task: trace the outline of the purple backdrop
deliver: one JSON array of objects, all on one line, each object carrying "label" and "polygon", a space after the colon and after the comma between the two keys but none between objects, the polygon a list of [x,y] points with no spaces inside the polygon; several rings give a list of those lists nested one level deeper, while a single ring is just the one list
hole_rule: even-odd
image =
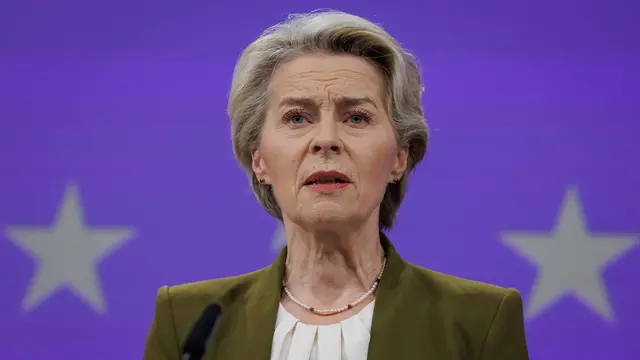
[{"label": "purple backdrop", "polygon": [[406,260],[451,274],[518,288],[525,300],[530,351],[533,359],[640,359],[640,160],[640,36],[640,2],[634,0],[536,1],[299,1],[151,1],[5,0],[0,3],[0,333],[0,359],[140,359],[158,286],[248,272],[271,262],[280,240],[278,224],[259,207],[232,155],[225,105],[234,62],[242,49],[264,29],[291,13],[329,7],[356,13],[380,23],[421,58],[426,86],[425,106],[432,129],[429,157],[411,180],[410,191],[391,236]]}]

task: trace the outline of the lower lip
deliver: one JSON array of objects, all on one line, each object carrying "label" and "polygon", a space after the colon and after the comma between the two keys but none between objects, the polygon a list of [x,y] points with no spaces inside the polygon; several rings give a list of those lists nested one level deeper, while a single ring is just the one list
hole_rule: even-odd
[{"label": "lower lip", "polygon": [[313,191],[326,193],[329,192],[334,192],[345,188],[350,184],[348,183],[329,183],[325,184],[315,184],[305,186],[307,187]]}]

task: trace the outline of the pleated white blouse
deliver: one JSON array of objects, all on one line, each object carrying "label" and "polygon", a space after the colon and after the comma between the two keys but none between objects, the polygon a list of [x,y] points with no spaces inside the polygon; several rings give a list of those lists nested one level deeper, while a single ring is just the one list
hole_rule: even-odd
[{"label": "pleated white blouse", "polygon": [[309,325],[301,322],[291,314],[280,304],[277,316],[275,331],[273,339],[271,360],[366,360],[369,344],[374,305],[373,301],[356,314],[338,323],[330,325]]}]

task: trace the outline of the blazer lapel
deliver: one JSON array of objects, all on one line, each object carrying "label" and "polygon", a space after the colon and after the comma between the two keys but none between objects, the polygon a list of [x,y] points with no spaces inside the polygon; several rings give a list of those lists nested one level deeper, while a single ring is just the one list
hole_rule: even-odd
[{"label": "blazer lapel", "polygon": [[410,359],[422,359],[426,358],[439,359],[447,358],[446,353],[443,348],[440,315],[436,309],[434,295],[421,283],[415,278],[413,267],[402,259],[386,236],[380,233],[381,243],[387,254],[387,265],[376,294],[376,300],[373,317],[368,355],[368,360]]},{"label": "blazer lapel", "polygon": [[284,274],[285,264],[287,251],[285,246],[281,251],[273,264],[265,269],[263,273],[259,274],[249,290],[246,294],[246,305],[244,309],[247,319],[247,332],[244,346],[246,355],[243,359],[250,360],[270,360],[273,337],[281,295],[282,281]]},{"label": "blazer lapel", "polygon": [[252,280],[250,275],[244,284],[228,292],[219,302],[222,306],[223,310],[219,325],[212,336],[214,340],[205,355],[205,359],[218,360],[270,360],[272,342],[281,292],[281,283],[283,275],[286,256],[286,248],[281,251],[273,264],[255,272]]}]

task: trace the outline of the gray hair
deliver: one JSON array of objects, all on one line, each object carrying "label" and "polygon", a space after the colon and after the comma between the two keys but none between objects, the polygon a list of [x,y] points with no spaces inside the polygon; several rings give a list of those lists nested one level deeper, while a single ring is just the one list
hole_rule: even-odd
[{"label": "gray hair", "polygon": [[262,206],[273,216],[282,221],[282,212],[269,185],[261,184],[252,171],[252,156],[258,147],[267,105],[267,92],[271,77],[278,65],[302,54],[315,53],[348,54],[367,59],[379,69],[385,80],[388,111],[394,127],[399,146],[408,151],[408,168],[398,182],[388,185],[380,206],[379,226],[382,230],[391,228],[408,186],[408,175],[425,156],[428,138],[428,131],[421,103],[423,89],[419,70],[415,57],[401,47],[399,43],[379,26],[361,17],[337,11],[323,11],[292,15],[286,21],[269,28],[243,51],[235,67],[227,110],[231,120],[232,139],[235,157],[249,175],[252,188]]}]

